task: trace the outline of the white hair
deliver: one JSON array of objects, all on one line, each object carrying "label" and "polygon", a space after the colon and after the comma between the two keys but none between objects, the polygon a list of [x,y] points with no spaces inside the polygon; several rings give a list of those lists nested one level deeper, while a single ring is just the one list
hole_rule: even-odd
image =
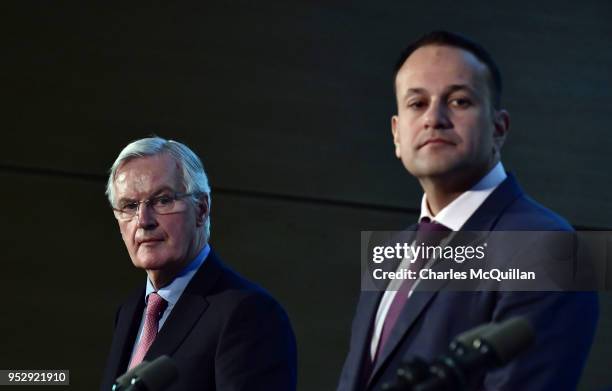
[{"label": "white hair", "polygon": [[122,164],[133,159],[157,155],[165,153],[169,154],[180,166],[182,173],[182,181],[187,193],[193,193],[193,200],[197,201],[205,196],[208,202],[209,212],[203,228],[207,241],[210,236],[210,216],[211,192],[207,177],[202,163],[198,156],[187,146],[179,142],[158,137],[151,137],[137,140],[127,145],[119,154],[117,158],[111,167],[106,187],[106,194],[111,205],[114,206],[114,192],[113,185],[115,178],[116,172]]}]

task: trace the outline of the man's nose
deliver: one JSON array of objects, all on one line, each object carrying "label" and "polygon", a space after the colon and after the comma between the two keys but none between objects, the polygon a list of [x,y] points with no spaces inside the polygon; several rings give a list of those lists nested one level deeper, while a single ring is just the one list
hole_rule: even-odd
[{"label": "man's nose", "polygon": [[447,129],[453,126],[449,117],[448,109],[444,103],[438,100],[431,103],[427,109],[424,116],[424,124],[425,128],[438,129]]},{"label": "man's nose", "polygon": [[147,202],[140,203],[138,208],[136,218],[137,216],[138,227],[148,229],[154,228],[157,224],[156,217],[154,212]]}]

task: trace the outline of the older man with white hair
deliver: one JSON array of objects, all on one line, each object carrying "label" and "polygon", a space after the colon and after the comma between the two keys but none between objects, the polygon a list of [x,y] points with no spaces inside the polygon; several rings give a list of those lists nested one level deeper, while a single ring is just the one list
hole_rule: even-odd
[{"label": "older man with white hair", "polygon": [[106,192],[133,265],[147,272],[146,284],[133,293],[117,312],[114,335],[100,390],[110,390],[116,377],[145,360],[150,361],[161,355],[170,355],[177,365],[180,377],[167,390],[293,390],[296,386],[296,353],[295,338],[288,318],[281,306],[266,292],[225,266],[209,245],[211,192],[203,165],[195,153],[182,143],[157,137],[136,140],[123,149],[111,167]]}]

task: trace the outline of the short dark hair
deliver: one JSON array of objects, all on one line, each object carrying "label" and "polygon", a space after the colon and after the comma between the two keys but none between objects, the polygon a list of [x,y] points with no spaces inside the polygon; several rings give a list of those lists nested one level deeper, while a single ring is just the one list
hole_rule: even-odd
[{"label": "short dark hair", "polygon": [[493,105],[497,108],[501,107],[502,84],[501,74],[497,65],[488,51],[481,45],[463,35],[457,33],[439,30],[430,32],[422,36],[410,44],[402,51],[394,68],[394,76],[393,81],[395,89],[395,82],[399,71],[408,58],[413,52],[422,47],[431,45],[438,46],[446,46],[460,48],[472,54],[486,66],[489,71],[490,76],[488,84],[491,92]]}]

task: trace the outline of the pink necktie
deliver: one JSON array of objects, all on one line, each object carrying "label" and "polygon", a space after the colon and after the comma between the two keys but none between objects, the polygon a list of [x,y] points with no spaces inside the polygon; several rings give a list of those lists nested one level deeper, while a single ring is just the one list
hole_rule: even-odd
[{"label": "pink necktie", "polygon": [[128,370],[142,362],[143,359],[157,335],[159,321],[168,303],[159,295],[155,291],[154,293],[149,294],[147,304],[144,325],[142,335],[137,349],[132,358]]}]

